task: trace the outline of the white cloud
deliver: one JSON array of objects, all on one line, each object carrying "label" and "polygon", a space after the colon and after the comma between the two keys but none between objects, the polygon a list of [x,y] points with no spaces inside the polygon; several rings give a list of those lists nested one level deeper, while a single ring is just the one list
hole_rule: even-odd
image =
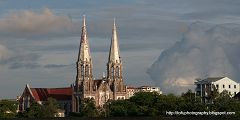
[{"label": "white cloud", "polygon": [[200,22],[190,25],[189,30],[186,34],[185,32],[183,39],[175,44],[175,45],[164,51],[161,54],[157,61],[154,62],[148,72],[152,79],[156,81],[166,92],[172,92],[179,93],[184,91],[190,88],[194,88],[194,81],[196,78],[226,76],[238,81],[240,69],[239,65],[240,63],[239,61],[240,57],[239,55],[240,51],[239,49],[240,45],[240,24],[221,24],[213,27]]},{"label": "white cloud", "polygon": [[62,34],[69,34],[73,28],[75,26],[67,16],[58,16],[54,14],[53,13],[50,9],[46,8],[43,11],[39,12],[35,12],[28,10],[16,12],[11,12],[6,16],[0,20],[0,34],[4,35],[8,37],[33,37],[31,36],[38,37],[42,37],[45,35],[49,36],[57,34],[61,35]]}]

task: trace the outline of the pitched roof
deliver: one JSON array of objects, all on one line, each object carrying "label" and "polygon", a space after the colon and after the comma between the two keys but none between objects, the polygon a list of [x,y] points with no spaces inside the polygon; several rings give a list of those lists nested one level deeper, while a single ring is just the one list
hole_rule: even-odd
[{"label": "pitched roof", "polygon": [[72,89],[71,87],[68,87],[64,88],[30,88],[31,92],[32,90],[33,96],[37,101],[47,101],[47,98],[51,97],[57,100],[71,100],[72,94]]},{"label": "pitched roof", "polygon": [[215,82],[221,79],[226,78],[224,77],[211,77],[204,79],[201,81],[208,82]]}]

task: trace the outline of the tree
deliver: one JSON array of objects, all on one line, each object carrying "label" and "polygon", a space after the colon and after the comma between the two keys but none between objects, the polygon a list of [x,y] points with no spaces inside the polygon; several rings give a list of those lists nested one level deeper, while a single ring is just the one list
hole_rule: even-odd
[{"label": "tree", "polygon": [[160,95],[158,99],[156,107],[157,105],[158,107],[159,114],[164,115],[165,115],[166,111],[176,111],[178,108],[177,103],[179,98],[176,96],[172,94],[167,94],[169,95]]},{"label": "tree", "polygon": [[191,92],[193,91],[189,89],[186,93],[183,93],[179,99],[179,101],[181,101],[182,102],[178,102],[182,104],[177,104],[177,105],[179,109],[177,110],[186,111],[206,111],[207,108],[206,105],[201,102],[201,98],[200,97],[196,97],[194,92]]},{"label": "tree", "polygon": [[[108,114],[111,116],[128,116],[128,111],[130,115],[132,111],[132,110],[129,105],[130,105],[130,102],[126,100],[115,100],[117,101],[112,101],[108,104],[107,108],[110,109],[107,111],[111,112]],[[129,112],[128,110],[129,108]]]},{"label": "tree", "polygon": [[155,92],[139,92],[137,93],[128,100],[133,103],[137,106],[137,110],[135,108],[135,110],[139,114],[137,115],[144,116],[155,116],[159,114],[158,107],[158,102],[160,102],[159,98],[159,94]]},{"label": "tree", "polygon": [[45,117],[54,117],[57,112],[57,111],[59,107],[58,103],[57,103],[56,99],[52,98],[48,98],[46,103],[45,103],[43,108],[44,116]]},{"label": "tree", "polygon": [[98,112],[93,98],[92,99],[88,98],[86,98],[85,97],[83,106],[82,110],[83,116],[90,117],[97,117],[98,116]]},{"label": "tree", "polygon": [[2,100],[0,102],[0,118],[12,118],[16,116],[16,112],[18,104],[17,105],[17,101]]},{"label": "tree", "polygon": [[218,89],[214,86],[213,85],[213,89],[208,97],[208,100],[213,102],[210,103],[215,103],[217,98],[219,97],[219,94]]},{"label": "tree", "polygon": [[44,110],[44,106],[41,105],[35,102],[34,103],[33,102],[29,108],[27,108],[27,110],[23,112],[22,117],[33,118],[42,118],[46,115],[43,114],[45,113]]},{"label": "tree", "polygon": [[138,105],[145,106],[153,106],[154,102],[155,102],[156,98],[158,95],[158,93],[154,92],[137,92],[139,93],[135,93],[135,95],[130,98],[130,101],[134,102]]},{"label": "tree", "polygon": [[33,118],[48,118],[55,117],[56,112],[57,114],[58,105],[56,100],[52,98],[48,98],[46,102],[47,103],[42,104],[36,103],[38,102],[34,102],[29,106],[31,107],[27,108],[24,112],[19,112],[17,117]]},{"label": "tree", "polygon": [[177,102],[182,104],[178,104],[178,106],[179,110],[186,111],[194,111],[193,108],[194,110],[195,102],[195,93],[191,92],[193,91],[189,89],[186,93],[182,93],[181,97],[179,98],[179,102]]},{"label": "tree", "polygon": [[232,104],[232,100],[227,90],[222,91],[219,95],[220,96],[216,98],[214,105],[214,109],[218,111],[227,111],[231,108],[228,107]]}]

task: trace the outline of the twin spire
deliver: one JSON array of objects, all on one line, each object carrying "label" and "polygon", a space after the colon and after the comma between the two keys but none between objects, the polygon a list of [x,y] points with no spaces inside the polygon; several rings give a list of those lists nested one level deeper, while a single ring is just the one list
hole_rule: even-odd
[{"label": "twin spire", "polygon": [[89,45],[87,32],[86,28],[86,24],[85,15],[83,17],[82,30],[80,44],[79,50],[78,61],[89,61],[91,60],[90,49]]},{"label": "twin spire", "polygon": [[116,28],[115,19],[114,20],[112,32],[111,45],[110,45],[109,60],[107,61],[115,63],[120,63],[120,57],[119,53],[120,55],[119,51],[118,38],[117,32]]},{"label": "twin spire", "polygon": [[[83,19],[82,32],[81,37],[80,46],[79,50],[78,61],[91,61],[90,49],[89,45],[87,32],[86,27],[86,23],[85,16],[84,14]],[[116,27],[115,18],[114,21],[112,31],[111,45],[110,46],[109,57],[108,62],[116,63],[120,63],[120,55],[119,50],[118,37]]]}]

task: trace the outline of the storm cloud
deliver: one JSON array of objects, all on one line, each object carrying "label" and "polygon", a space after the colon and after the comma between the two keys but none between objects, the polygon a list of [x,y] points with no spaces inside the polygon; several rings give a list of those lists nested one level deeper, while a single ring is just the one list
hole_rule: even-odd
[{"label": "storm cloud", "polygon": [[187,32],[183,36],[182,40],[176,43],[171,47],[163,51],[159,57],[152,65],[147,72],[155,82],[161,86],[164,90],[169,92],[180,93],[186,90],[194,87],[194,82],[196,78],[214,77],[221,76],[227,76],[239,82],[240,63],[239,59],[240,59],[240,24],[229,24],[209,25],[201,22],[197,22],[190,25]]}]

